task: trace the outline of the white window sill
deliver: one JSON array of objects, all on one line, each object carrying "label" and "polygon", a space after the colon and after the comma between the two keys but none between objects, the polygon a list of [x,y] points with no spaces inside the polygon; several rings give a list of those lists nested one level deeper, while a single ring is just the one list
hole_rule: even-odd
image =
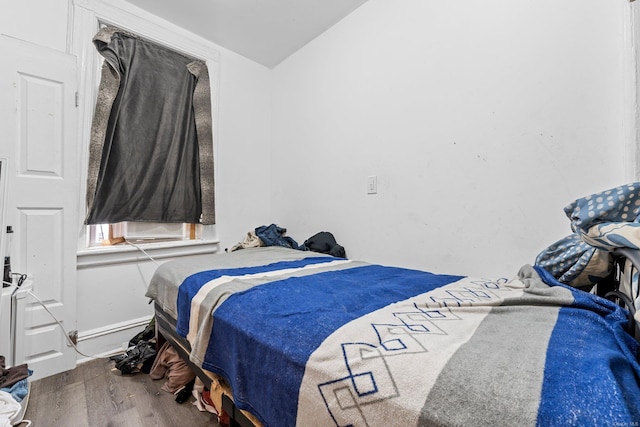
[{"label": "white window sill", "polygon": [[184,256],[202,254],[212,254],[219,251],[219,240],[197,240],[168,241],[153,243],[147,243],[137,244],[146,254],[136,247],[126,243],[110,246],[99,246],[83,249],[77,251],[77,267],[78,269],[122,263],[133,263],[146,261],[152,262],[149,256],[155,260]]}]

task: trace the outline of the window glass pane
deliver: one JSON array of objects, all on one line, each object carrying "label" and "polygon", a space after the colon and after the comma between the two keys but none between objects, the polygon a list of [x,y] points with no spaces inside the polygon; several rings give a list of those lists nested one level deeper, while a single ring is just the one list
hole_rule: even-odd
[{"label": "window glass pane", "polygon": [[[121,222],[123,223],[90,225],[88,226],[89,234],[89,246],[95,246],[122,243],[125,239],[130,241],[141,242],[146,242],[197,239],[201,231],[201,227],[187,223],[158,223],[136,222]],[[112,239],[111,243],[108,239]]]}]

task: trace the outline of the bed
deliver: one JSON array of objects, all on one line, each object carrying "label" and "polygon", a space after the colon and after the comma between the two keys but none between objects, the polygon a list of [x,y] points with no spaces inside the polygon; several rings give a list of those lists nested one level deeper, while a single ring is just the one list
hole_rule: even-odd
[{"label": "bed", "polygon": [[629,312],[613,302],[563,284],[540,267],[524,266],[514,277],[476,278],[438,274],[368,263],[278,247],[263,247],[173,261],[161,265],[150,282],[148,296],[154,300],[159,334],[176,346],[207,384],[221,385],[224,407],[235,425],[296,426],[525,425],[635,425],[640,419],[640,366],[637,359],[638,343],[629,332]]},{"label": "bed", "polygon": [[640,422],[640,372],[639,355],[640,293],[637,276],[640,266],[640,183],[634,183],[578,199],[564,207],[573,233],[543,250],[532,263],[502,277],[469,277],[393,267],[276,246],[250,248],[228,253],[190,257],[162,263],[152,278],[146,295],[154,301],[159,340],[167,339],[214,392],[214,406],[229,415],[232,426],[527,426],[637,426]]}]

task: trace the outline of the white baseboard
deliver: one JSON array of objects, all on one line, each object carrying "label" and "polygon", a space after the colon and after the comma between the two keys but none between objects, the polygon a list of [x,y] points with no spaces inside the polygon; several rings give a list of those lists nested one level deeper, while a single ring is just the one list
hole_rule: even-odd
[{"label": "white baseboard", "polygon": [[150,315],[86,331],[79,332],[77,346],[84,355],[78,354],[77,364],[86,362],[96,358],[107,357],[122,352],[126,350],[126,345],[131,338],[146,328],[153,316]]}]

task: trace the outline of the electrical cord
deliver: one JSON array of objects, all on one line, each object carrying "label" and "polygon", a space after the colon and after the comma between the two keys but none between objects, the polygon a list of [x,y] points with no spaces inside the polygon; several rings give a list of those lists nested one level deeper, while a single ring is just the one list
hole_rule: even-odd
[{"label": "electrical cord", "polygon": [[126,239],[123,241],[128,244],[132,246],[140,251],[150,260],[158,266],[160,266],[160,263],[158,262],[152,257],[141,247],[140,246],[133,243]]},{"label": "electrical cord", "polygon": [[64,334],[68,342],[75,350],[79,354],[83,356],[88,358],[99,359],[108,358],[105,356],[93,356],[85,354],[78,349],[76,345],[70,337],[68,333],[65,329],[62,324],[49,309],[30,289],[26,293],[35,299],[47,312],[60,327]]},{"label": "electrical cord", "polygon": [[[97,359],[107,358],[110,356],[93,356],[82,353],[70,337],[68,332],[65,329],[62,324],[42,301],[29,289],[26,293],[35,299],[47,312],[55,322],[59,325],[65,336],[68,342],[78,354],[88,358]],[[16,290],[21,287],[27,278],[27,274],[19,273],[11,273],[11,276],[18,277]],[[125,242],[142,252],[147,257],[158,266],[161,265],[143,249],[139,246],[125,239]],[[3,284],[11,285],[13,284],[3,281]]]},{"label": "electrical cord", "polygon": [[[126,239],[124,241],[125,243],[130,245],[142,252],[146,257],[158,266],[160,266],[160,263],[158,262],[152,257],[143,249],[139,246],[133,243]],[[154,301],[151,299],[149,299],[148,304],[150,304]]]},{"label": "electrical cord", "polygon": [[[51,317],[60,327],[63,332],[65,337],[69,343],[74,349],[77,353],[85,357],[96,359],[107,358],[104,356],[93,356],[87,355],[82,352],[78,349],[76,345],[70,337],[68,332],[65,329],[62,324],[43,302],[30,290],[27,290],[27,294],[34,298],[45,310]],[[14,277],[18,277],[16,285],[16,290],[14,290],[14,293],[22,286],[27,278],[27,274],[21,273],[10,273]]]}]

